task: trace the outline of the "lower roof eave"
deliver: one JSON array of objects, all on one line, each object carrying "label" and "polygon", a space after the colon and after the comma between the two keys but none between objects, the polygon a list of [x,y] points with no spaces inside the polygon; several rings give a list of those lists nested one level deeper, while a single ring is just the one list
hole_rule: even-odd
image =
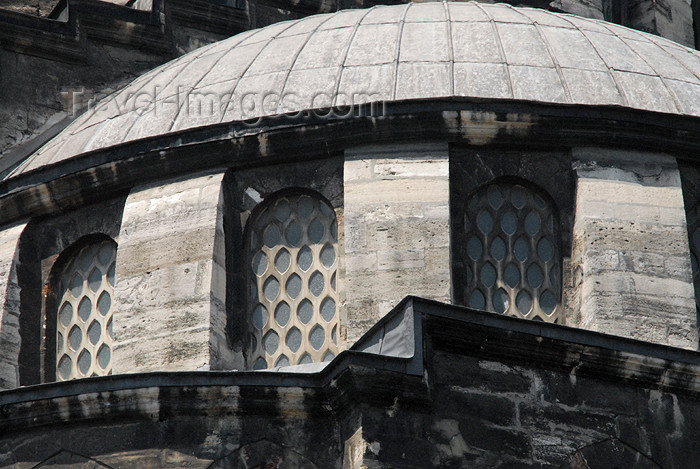
[{"label": "lower roof eave", "polygon": [[[289,405],[304,401],[313,408],[341,408],[351,402],[382,402],[397,394],[429,403],[430,367],[435,353],[442,352],[516,366],[561,372],[574,377],[607,381],[629,386],[700,397],[700,353],[558,325],[519,319],[408,296],[390,313],[383,318],[349,350],[343,352],[318,373],[210,371],[156,372],[118,375],[31,386],[0,392],[0,408],[5,426],[46,424],[71,417],[71,412],[61,413],[57,409],[78,409],[81,419],[102,416],[107,412],[134,412],[134,406],[120,403],[143,399],[152,400],[165,396],[177,402],[197,389],[202,397],[225,393],[252,397],[261,408],[287,405],[278,397],[292,398]],[[395,347],[381,351],[377,348],[378,338],[389,337],[393,332],[409,338],[403,353]],[[111,409],[103,408],[107,401]]]}]

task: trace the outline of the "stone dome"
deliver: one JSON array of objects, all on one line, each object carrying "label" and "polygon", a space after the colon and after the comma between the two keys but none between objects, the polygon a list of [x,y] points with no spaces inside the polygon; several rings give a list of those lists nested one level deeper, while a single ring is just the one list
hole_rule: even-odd
[{"label": "stone dome", "polygon": [[348,10],[280,23],[247,32],[201,48],[146,73],[87,112],[18,167],[9,177],[92,150],[149,137],[202,126],[289,112],[349,104],[451,96],[591,105],[607,105],[700,117],[700,57],[698,52],[663,38],[600,21],[535,9],[472,3],[427,3],[377,7],[367,10]]}]

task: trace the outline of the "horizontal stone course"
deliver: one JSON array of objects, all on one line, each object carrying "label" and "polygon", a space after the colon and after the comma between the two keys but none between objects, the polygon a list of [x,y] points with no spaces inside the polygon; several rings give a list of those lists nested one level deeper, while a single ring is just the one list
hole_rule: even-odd
[{"label": "horizontal stone course", "polygon": [[[75,381],[41,388],[18,390],[0,396],[5,423],[17,427],[0,438],[0,465],[31,466],[42,462],[79,468],[88,461],[122,467],[139,467],[145,464],[221,467],[286,463],[303,468],[405,467],[542,468],[575,467],[580,459],[612,462],[618,467],[630,467],[638,461],[657,461],[671,469],[685,469],[699,454],[693,443],[699,431],[694,424],[700,414],[697,383],[682,381],[668,387],[681,371],[697,369],[697,356],[681,352],[682,360],[667,359],[678,351],[545,325],[541,329],[526,327],[519,332],[508,329],[501,317],[414,299],[410,310],[422,324],[419,344],[426,353],[417,362],[422,369],[415,375],[389,369],[405,360],[356,352],[326,374],[220,373],[167,373],[144,376],[99,378],[88,383],[92,391],[75,395]],[[493,342],[490,351],[460,347],[434,326],[439,325],[451,331]]]},{"label": "horizontal stone course", "polygon": [[529,394],[533,385],[532,378],[528,371],[519,367],[512,367],[498,362],[494,362],[456,355],[436,350],[433,356],[434,370],[434,379],[437,384],[460,387],[492,393],[512,393]]},{"label": "horizontal stone course", "polygon": [[469,389],[462,389],[452,386],[447,391],[437,392],[435,398],[436,411],[437,415],[451,416],[458,415],[468,415],[481,421],[500,426],[515,426],[518,418],[523,418],[516,409],[516,405],[512,398],[485,393],[475,392]]},{"label": "horizontal stone course", "polygon": [[[622,295],[618,292],[590,294],[582,304],[582,309],[587,310],[594,309],[600,311],[590,327],[582,324],[585,328],[618,335],[622,335],[639,340],[666,344],[675,347],[692,348],[697,336],[697,319],[682,312],[694,307],[694,298],[687,299],[683,302],[679,301],[670,302],[660,295],[645,295],[628,294]],[[669,305],[674,308],[673,312],[667,312],[661,315],[664,310],[668,311]]]}]

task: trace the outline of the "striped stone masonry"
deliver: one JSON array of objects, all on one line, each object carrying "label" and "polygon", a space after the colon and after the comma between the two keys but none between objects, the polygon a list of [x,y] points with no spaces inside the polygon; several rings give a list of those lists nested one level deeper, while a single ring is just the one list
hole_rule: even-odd
[{"label": "striped stone masonry", "polygon": [[573,264],[577,269],[574,286],[579,303],[579,314],[571,325],[591,330],[689,349],[696,349],[698,345],[697,323],[685,215],[680,177],[675,159],[669,156],[592,148],[575,149],[573,166],[577,176],[576,215],[574,227]]},{"label": "striped stone masonry", "polygon": [[345,288],[348,329],[348,342],[352,344],[406,295],[416,295],[441,301],[450,302],[449,207],[449,173],[447,144],[414,144],[361,147],[346,151],[344,172]]},{"label": "striped stone masonry", "polygon": [[222,173],[164,182],[132,190],[125,205],[117,260],[117,281],[115,289],[114,329],[115,339],[113,362],[114,373],[214,369],[230,366],[231,352],[226,342],[225,285],[225,271],[221,189]]}]

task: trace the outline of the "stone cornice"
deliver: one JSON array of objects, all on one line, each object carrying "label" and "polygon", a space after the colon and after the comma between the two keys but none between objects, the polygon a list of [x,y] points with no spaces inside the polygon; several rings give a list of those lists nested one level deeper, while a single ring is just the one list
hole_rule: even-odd
[{"label": "stone cornice", "polygon": [[[338,413],[345,407],[363,402],[390,402],[398,395],[415,402],[429,402],[430,390],[426,381],[426,367],[430,367],[432,353],[438,351],[516,365],[565,373],[573,378],[583,377],[696,397],[700,396],[700,353],[573,328],[498,315],[407,296],[391,313],[382,318],[351,350],[342,352],[319,373],[214,371],[208,372],[164,372],[118,375],[39,385],[0,392],[0,430],[99,418],[117,418],[129,415],[155,418],[162,408],[171,407],[182,413],[202,412],[223,396],[239,406],[228,410],[237,413],[247,411],[265,414],[289,410],[311,413],[329,408]],[[406,343],[404,349],[414,351],[410,357],[394,351],[377,353],[377,343],[392,334],[401,334]]]},{"label": "stone cornice", "polygon": [[695,159],[700,152],[700,123],[698,118],[662,114],[615,107],[591,107],[527,103],[514,101],[480,101],[472,99],[447,98],[428,100],[413,100],[388,103],[373,116],[367,107],[348,109],[322,109],[307,113],[264,118],[251,122],[235,122],[198,128],[130,142],[90,152],[10,178],[0,184],[0,225],[17,219],[65,211],[118,194],[134,186],[191,172],[257,166],[334,156],[360,142],[364,144],[421,141],[441,141],[459,145],[529,148],[564,149],[574,146],[602,146],[667,153],[685,159]]}]

